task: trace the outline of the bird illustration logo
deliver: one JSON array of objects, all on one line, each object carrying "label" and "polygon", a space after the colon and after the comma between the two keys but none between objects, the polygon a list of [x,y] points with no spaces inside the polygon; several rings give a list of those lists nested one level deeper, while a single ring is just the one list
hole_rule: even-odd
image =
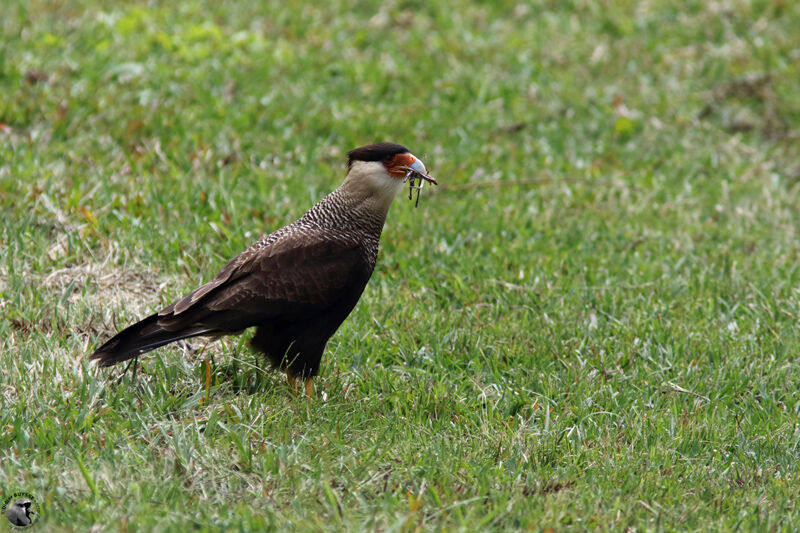
[{"label": "bird illustration logo", "polygon": [[18,492],[7,498],[4,502],[2,510],[6,518],[13,528],[26,529],[37,521],[39,517],[38,506],[32,495],[22,492]]}]

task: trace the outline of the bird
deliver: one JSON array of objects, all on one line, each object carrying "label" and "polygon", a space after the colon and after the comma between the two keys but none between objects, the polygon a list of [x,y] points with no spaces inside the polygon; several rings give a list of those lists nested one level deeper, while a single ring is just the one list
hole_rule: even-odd
[{"label": "bird", "polygon": [[408,180],[410,187],[419,189],[425,181],[436,184],[423,163],[403,145],[381,141],[348,151],[347,172],[343,183],[317,203],[299,219],[259,239],[227,263],[212,280],[155,313],[119,332],[92,353],[90,359],[105,367],[128,360],[172,342],[199,336],[219,337],[255,327],[250,346],[265,356],[273,368],[286,372],[290,390],[297,394],[301,382],[306,396],[313,396],[313,379],[318,373],[323,353],[329,340],[357,304],[376,266],[380,238],[391,203]]}]

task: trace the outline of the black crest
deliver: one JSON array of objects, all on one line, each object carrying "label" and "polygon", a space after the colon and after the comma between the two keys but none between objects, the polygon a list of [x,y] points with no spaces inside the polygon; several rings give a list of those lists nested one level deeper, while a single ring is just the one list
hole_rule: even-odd
[{"label": "black crest", "polygon": [[374,143],[376,144],[367,145],[354,149],[348,152],[348,170],[354,161],[385,161],[389,160],[394,156],[398,154],[411,152],[406,147],[395,143],[387,142]]}]

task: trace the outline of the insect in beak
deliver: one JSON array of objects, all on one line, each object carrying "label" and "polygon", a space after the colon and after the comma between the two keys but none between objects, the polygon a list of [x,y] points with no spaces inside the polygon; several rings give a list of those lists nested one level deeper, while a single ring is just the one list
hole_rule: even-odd
[{"label": "insect in beak", "polygon": [[403,182],[409,182],[409,200],[411,200],[413,191],[417,190],[417,195],[415,204],[415,208],[418,207],[420,192],[423,187],[425,181],[432,183],[434,185],[438,185],[436,180],[425,172],[419,169],[413,168],[415,164],[410,167],[406,166],[397,168],[406,172]]}]

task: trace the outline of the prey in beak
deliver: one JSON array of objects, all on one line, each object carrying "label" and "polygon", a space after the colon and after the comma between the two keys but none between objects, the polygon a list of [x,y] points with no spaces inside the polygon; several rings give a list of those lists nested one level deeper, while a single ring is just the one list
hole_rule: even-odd
[{"label": "prey in beak", "polygon": [[427,173],[427,169],[421,160],[409,153],[403,153],[395,156],[387,166],[388,171],[391,175],[403,178],[403,182],[409,182],[409,200],[412,200],[413,190],[417,190],[417,195],[415,204],[415,208],[418,207],[420,191],[426,181],[438,186],[437,181]]}]

